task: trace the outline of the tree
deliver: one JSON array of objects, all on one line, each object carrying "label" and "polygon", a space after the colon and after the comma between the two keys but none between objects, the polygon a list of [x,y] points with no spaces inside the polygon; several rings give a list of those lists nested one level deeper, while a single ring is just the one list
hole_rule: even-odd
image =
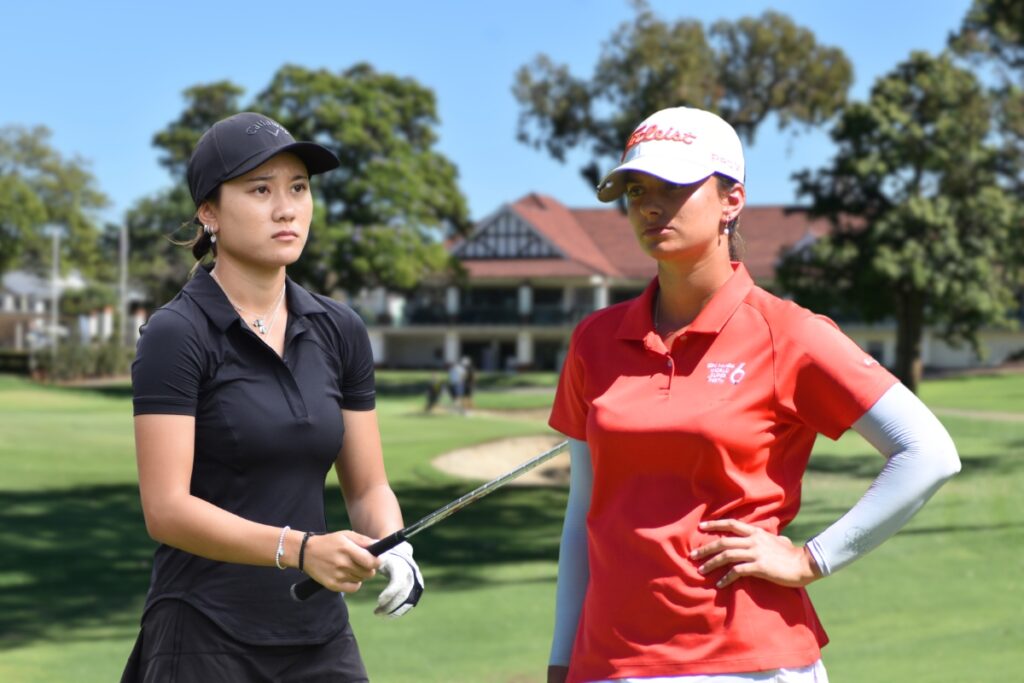
[{"label": "tree", "polygon": [[192,266],[195,262],[191,252],[181,245],[194,236],[195,227],[190,219],[195,210],[189,193],[183,182],[169,190],[138,200],[126,214],[125,220],[129,238],[129,270],[132,280],[144,291],[151,302],[161,304],[171,299],[182,287]]},{"label": "tree", "polygon": [[[339,73],[287,65],[278,70],[267,87],[244,107],[237,106],[242,89],[227,81],[187,89],[187,107],[181,116],[153,139],[164,154],[161,161],[184,188],[187,159],[200,134],[218,119],[244,109],[262,112],[281,122],[298,139],[314,140],[330,147],[339,157],[342,167],[315,179],[312,187],[317,199],[310,239],[300,261],[288,269],[291,277],[317,291],[353,290],[380,285],[399,290],[412,290],[425,276],[445,271],[450,262],[442,240],[457,234],[466,234],[471,227],[465,200],[458,188],[456,166],[435,150],[438,122],[434,94],[411,79],[376,72],[370,65],[358,64]],[[156,234],[191,237],[175,230],[193,213],[186,191],[178,188],[139,202],[129,215],[134,248],[140,238],[152,245]],[[150,265],[148,278],[156,293],[166,294],[170,280],[182,281],[187,267],[180,256],[170,256],[166,238],[142,256]]]},{"label": "tree", "polygon": [[990,57],[1012,70],[1024,71],[1024,5],[1017,0],[974,0],[959,31],[951,37],[950,44],[959,54]]},{"label": "tree", "polygon": [[950,47],[973,65],[992,67],[995,84],[992,91],[995,102],[995,126],[1001,149],[999,161],[1001,174],[1018,197],[1024,200],[1024,91],[1021,86],[1024,81],[1024,3],[1014,0],[974,0],[959,31],[950,37]]},{"label": "tree", "polygon": [[173,297],[183,284],[194,261],[190,252],[180,245],[194,237],[196,226],[190,221],[195,211],[187,186],[186,171],[191,151],[203,133],[216,122],[241,110],[239,98],[245,90],[230,81],[192,86],[184,91],[186,106],[178,119],[154,135],[153,144],[163,152],[159,161],[177,182],[169,189],[139,200],[128,210],[125,219],[129,236],[130,271],[133,278],[154,302],[162,303]]},{"label": "tree", "polygon": [[66,159],[50,144],[51,132],[44,127],[7,126],[0,129],[0,245],[4,253],[0,256],[0,272],[14,265],[38,271],[50,267],[50,242],[42,231],[49,223],[64,229],[66,239],[61,241],[63,263],[72,263],[86,275],[104,274],[109,265],[105,263],[98,248],[100,232],[95,213],[107,205],[108,199],[99,189],[87,163],[79,158]]},{"label": "tree", "polygon": [[998,183],[1000,154],[990,138],[991,101],[982,85],[970,71],[957,67],[947,55],[937,57],[916,53],[874,84],[868,101],[847,106],[831,134],[838,150],[829,167],[797,174],[801,194],[812,198],[811,215],[829,218],[834,230],[808,247],[787,255],[779,271],[780,284],[802,303],[840,315],[850,312],[870,321],[895,318],[897,335],[895,374],[914,391],[921,375],[920,348],[925,325],[934,325],[942,338],[954,343],[966,342],[981,354],[978,332],[983,325],[1006,325],[1015,306],[1014,293],[1019,251],[1015,229],[1016,198]]},{"label": "tree", "polygon": [[655,17],[644,0],[638,0],[634,20],[620,25],[606,44],[589,81],[575,76],[543,54],[518,70],[513,92],[521,107],[517,136],[520,141],[544,150],[563,163],[572,149],[589,146],[592,158],[580,171],[590,186],[597,186],[601,171],[620,157],[625,140],[641,120],[657,110],[685,104],[718,112],[750,142],[768,117],[774,115],[781,129],[798,122],[815,125],[832,117],[842,104],[852,79],[852,68],[840,49],[819,45],[813,34],[780,13],[768,11],[759,17],[717,22],[706,32],[699,22],[684,19],[670,24]]},{"label": "tree", "polygon": [[[41,238],[37,228],[46,222],[46,209],[37,195],[21,178],[13,174],[2,174],[0,178],[0,275],[16,264],[29,243],[37,241]],[[38,252],[38,244],[32,248]]]}]

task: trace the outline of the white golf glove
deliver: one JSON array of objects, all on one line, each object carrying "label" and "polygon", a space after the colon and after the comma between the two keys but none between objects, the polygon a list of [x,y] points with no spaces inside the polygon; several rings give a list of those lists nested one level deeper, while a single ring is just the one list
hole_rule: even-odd
[{"label": "white golf glove", "polygon": [[388,580],[388,584],[380,594],[374,613],[385,618],[398,618],[416,606],[424,587],[424,581],[420,571],[412,556],[414,551],[408,542],[403,542],[380,556],[381,564],[379,570]]}]

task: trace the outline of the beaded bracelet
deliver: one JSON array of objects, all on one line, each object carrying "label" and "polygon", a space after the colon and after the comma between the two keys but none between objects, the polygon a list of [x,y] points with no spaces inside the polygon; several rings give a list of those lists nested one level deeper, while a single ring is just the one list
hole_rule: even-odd
[{"label": "beaded bracelet", "polygon": [[278,569],[283,570],[287,568],[281,563],[281,561],[284,555],[284,542],[286,534],[290,530],[290,526],[284,526],[280,534],[275,559],[275,564]]}]

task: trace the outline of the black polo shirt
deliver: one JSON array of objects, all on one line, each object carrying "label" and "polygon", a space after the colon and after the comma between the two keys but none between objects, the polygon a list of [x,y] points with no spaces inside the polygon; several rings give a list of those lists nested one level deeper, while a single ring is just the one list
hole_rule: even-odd
[{"label": "black polo shirt", "polygon": [[[143,328],[132,370],[135,414],[193,415],[196,419],[194,460],[190,493],[246,519],[279,527],[287,525],[299,530],[325,531],[324,482],[341,448],[344,430],[340,409],[371,410],[375,404],[373,359],[365,325],[351,309],[328,298],[310,293],[287,279],[286,294],[289,313],[283,357],[279,357],[239,317],[207,270],[201,269],[173,300],[155,312]],[[161,599],[174,598],[190,603],[239,640],[253,644],[308,644],[324,642],[338,633],[348,620],[341,596],[325,590],[301,604],[290,599],[289,586],[304,577],[298,570],[250,566],[208,560],[162,544],[156,550],[146,609]],[[268,559],[277,548],[267,548]]]}]

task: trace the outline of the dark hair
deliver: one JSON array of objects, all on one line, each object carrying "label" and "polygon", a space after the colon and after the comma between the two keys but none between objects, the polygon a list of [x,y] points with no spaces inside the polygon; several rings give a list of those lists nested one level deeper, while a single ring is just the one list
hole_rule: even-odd
[{"label": "dark hair", "polygon": [[[202,264],[208,255],[212,254],[212,258],[216,260],[217,250],[216,244],[211,240],[211,235],[206,233],[204,226],[199,217],[199,207],[191,220],[182,224],[182,229],[194,225],[196,232],[192,239],[184,242],[176,242],[177,245],[188,247],[197,261],[190,270],[190,278]],[[214,190],[210,192],[205,201],[216,203],[219,199],[220,191],[219,185]]]},{"label": "dark hair", "polygon": [[[728,239],[730,259],[734,261],[740,261],[744,248],[744,242],[739,232],[740,222],[740,217],[736,216],[726,227],[729,231],[729,235]],[[717,180],[719,195],[724,198],[739,182],[725,175],[716,173],[715,176]]]}]

